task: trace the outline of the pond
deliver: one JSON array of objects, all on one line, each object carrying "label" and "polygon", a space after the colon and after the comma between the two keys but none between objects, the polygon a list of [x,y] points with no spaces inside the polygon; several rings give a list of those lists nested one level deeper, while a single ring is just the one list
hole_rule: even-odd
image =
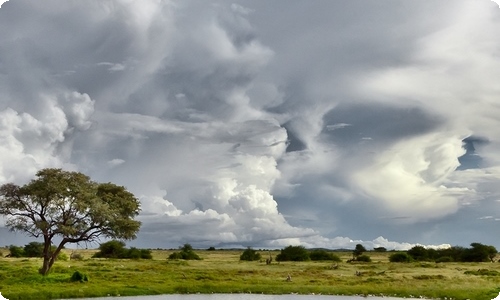
[{"label": "pond", "polygon": [[192,295],[165,295],[143,296],[120,297],[86,298],[82,300],[162,300],[286,300],[352,300],[367,299],[375,300],[379,299],[390,300],[400,300],[404,298],[384,297],[379,297],[371,296],[367,297],[361,296],[345,296],[323,295],[296,295],[294,294],[278,295],[242,294],[196,294]]}]

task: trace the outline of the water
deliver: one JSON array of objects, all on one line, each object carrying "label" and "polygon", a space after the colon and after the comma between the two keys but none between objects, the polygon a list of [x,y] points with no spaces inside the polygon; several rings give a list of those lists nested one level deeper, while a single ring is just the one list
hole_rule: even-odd
[{"label": "water", "polygon": [[400,300],[403,298],[385,297],[380,297],[348,296],[318,295],[296,295],[292,294],[280,295],[271,295],[249,294],[197,294],[193,295],[165,295],[143,296],[119,297],[86,298],[78,300],[158,300],[286,300],[352,300],[368,299],[373,300],[381,299],[388,300]]}]

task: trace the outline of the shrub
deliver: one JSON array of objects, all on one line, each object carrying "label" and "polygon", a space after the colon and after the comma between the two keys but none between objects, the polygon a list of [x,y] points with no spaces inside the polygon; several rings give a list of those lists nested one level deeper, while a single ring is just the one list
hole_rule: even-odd
[{"label": "shrub", "polygon": [[260,260],[261,258],[261,254],[257,252],[253,249],[250,247],[248,247],[240,256],[240,260],[249,261],[253,261]]},{"label": "shrub", "polygon": [[443,256],[438,258],[437,258],[435,262],[437,263],[454,262],[454,259],[450,256]]},{"label": "shrub", "polygon": [[150,250],[146,249],[140,249],[133,247],[129,249],[125,248],[125,243],[117,240],[113,240],[105,243],[102,243],[99,248],[101,250],[95,254],[91,257],[98,258],[109,258],[132,259],[152,259],[152,255]]},{"label": "shrub", "polygon": [[311,260],[316,261],[321,261],[328,260],[332,261],[339,262],[341,261],[340,257],[332,253],[325,250],[312,250],[309,255]]},{"label": "shrub", "polygon": [[409,255],[415,260],[420,261],[427,260],[429,256],[428,254],[428,250],[425,247],[421,246],[415,246],[413,247],[407,251],[408,255]]},{"label": "shrub", "polygon": [[72,275],[70,279],[71,282],[88,282],[88,277],[87,275],[82,273],[78,271],[75,271]]},{"label": "shrub", "polygon": [[122,258],[126,256],[125,253],[126,251],[124,242],[116,240],[112,240],[107,242],[103,243],[99,246],[99,251],[94,254],[93,257],[98,258]]},{"label": "shrub", "polygon": [[402,252],[398,252],[398,253],[391,254],[389,258],[389,261],[392,262],[400,263],[405,262],[409,262],[411,261],[411,257],[406,253]]},{"label": "shrub", "polygon": [[24,256],[29,257],[43,257],[44,244],[39,242],[30,242],[30,243],[24,246]]},{"label": "shrub", "polygon": [[355,249],[353,251],[353,257],[357,258],[358,257],[361,255],[362,255],[362,253],[367,251],[365,247],[363,245],[359,244],[358,243],[355,247]]},{"label": "shrub", "polygon": [[308,251],[302,246],[289,246],[281,250],[280,254],[277,255],[276,258],[277,261],[306,261],[310,259]]},{"label": "shrub", "polygon": [[356,261],[365,262],[371,262],[371,258],[367,255],[361,255],[357,257],[356,260]]},{"label": "shrub", "polygon": [[385,252],[388,250],[384,247],[375,247],[374,250],[376,252]]},{"label": "shrub", "polygon": [[212,246],[208,248],[207,251],[215,251],[216,250],[215,247]]},{"label": "shrub", "polygon": [[10,245],[9,248],[10,253],[10,257],[17,257],[17,258],[25,256],[24,255],[24,249],[21,247],[13,245]]},{"label": "shrub", "polygon": [[67,261],[69,259],[67,254],[62,252],[60,252],[57,256],[57,260],[63,261]]},{"label": "shrub", "polygon": [[141,258],[144,259],[153,259],[151,250],[147,249],[142,249],[140,250],[141,252]]},{"label": "shrub", "polygon": [[175,259],[194,260],[201,260],[201,259],[193,250],[192,246],[189,244],[184,244],[183,248],[182,246],[180,252],[176,252],[172,253],[169,257],[169,259]]},{"label": "shrub", "polygon": [[83,260],[83,255],[79,253],[73,252],[75,253],[71,253],[70,258],[72,260]]},{"label": "shrub", "polygon": [[126,258],[135,259],[140,259],[141,257],[141,253],[140,249],[134,248],[136,247],[131,247],[131,248],[127,250],[126,257]]}]

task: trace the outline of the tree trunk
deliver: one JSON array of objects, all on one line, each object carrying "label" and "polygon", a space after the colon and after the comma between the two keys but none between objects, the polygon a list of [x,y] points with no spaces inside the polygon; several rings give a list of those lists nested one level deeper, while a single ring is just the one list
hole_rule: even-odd
[{"label": "tree trunk", "polygon": [[43,264],[41,268],[39,269],[39,273],[44,276],[46,276],[49,272],[62,248],[63,248],[65,243],[66,243],[64,239],[61,242],[55,251],[52,254],[51,247],[51,240],[48,238],[44,238],[44,249]]}]

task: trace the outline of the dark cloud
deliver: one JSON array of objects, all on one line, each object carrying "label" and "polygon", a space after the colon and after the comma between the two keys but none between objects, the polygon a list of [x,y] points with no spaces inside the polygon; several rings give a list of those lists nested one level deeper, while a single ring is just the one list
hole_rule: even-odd
[{"label": "dark cloud", "polygon": [[[26,181],[41,167],[60,167],[81,171],[100,181],[112,181],[126,186],[141,199],[143,226],[136,243],[150,247],[175,247],[186,242],[201,246],[236,246],[275,247],[298,243],[313,247],[350,247],[362,241],[365,245],[405,249],[416,243],[435,245],[461,242],[476,236],[486,238],[484,225],[496,219],[500,157],[498,153],[498,91],[495,79],[499,77],[500,63],[496,51],[499,26],[498,11],[485,2],[431,0],[424,2],[378,1],[222,1],[154,1],[96,0],[81,2],[12,0],[0,8],[0,183]],[[2,232],[4,239],[18,243],[20,237]],[[462,226],[468,228],[465,237],[452,228]]]}]

